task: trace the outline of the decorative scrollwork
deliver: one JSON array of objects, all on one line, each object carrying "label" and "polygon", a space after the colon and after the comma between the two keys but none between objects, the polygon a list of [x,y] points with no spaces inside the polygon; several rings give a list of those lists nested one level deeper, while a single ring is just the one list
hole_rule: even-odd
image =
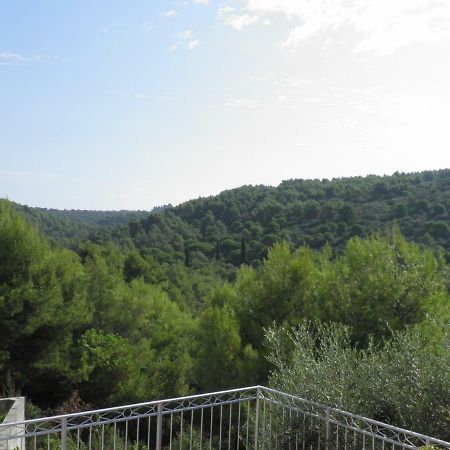
[{"label": "decorative scrollwork", "polygon": [[[268,442],[275,437],[288,442],[300,438],[311,444],[311,448],[323,448],[323,442],[334,442],[327,448],[362,448],[379,449],[398,446],[402,448],[415,449],[429,445],[444,449],[450,450],[450,443],[441,441],[344,411],[323,405],[272,389],[258,386],[253,387],[164,400],[66,415],[30,420],[19,423],[11,424],[7,427],[0,425],[0,441],[19,437],[35,439],[39,436],[45,436],[49,440],[53,435],[57,440],[65,433],[81,433],[103,428],[108,424],[115,427],[145,419],[149,421],[160,414],[167,417],[172,427],[172,419],[175,414],[183,423],[183,414],[188,411],[208,410],[229,405],[231,419],[231,409],[234,403],[254,406],[251,413],[248,406],[247,423],[241,427],[241,434],[245,430],[247,442],[249,429],[254,426],[257,433],[261,434],[261,442]],[[254,409],[258,403],[262,415],[259,422],[259,430],[255,426],[255,417],[250,414],[260,414]],[[274,435],[275,425],[279,431],[279,435]],[[236,441],[244,441],[243,434]],[[212,427],[212,411],[209,421]]]}]

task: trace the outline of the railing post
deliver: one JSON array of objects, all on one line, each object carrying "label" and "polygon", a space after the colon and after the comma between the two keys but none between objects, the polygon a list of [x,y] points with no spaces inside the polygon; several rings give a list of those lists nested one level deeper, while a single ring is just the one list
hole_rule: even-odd
[{"label": "railing post", "polygon": [[157,420],[156,441],[156,450],[161,450],[162,446],[162,432],[163,406],[163,402],[162,402],[158,404],[157,411]]},{"label": "railing post", "polygon": [[259,426],[260,405],[260,399],[261,391],[260,393],[260,389],[259,385],[256,389],[256,400],[255,429],[255,441],[254,446],[255,450],[259,449],[258,448],[258,444]]},{"label": "railing post", "polygon": [[67,419],[68,418],[64,417],[61,420],[61,450],[66,450],[67,448]]},{"label": "railing post", "polygon": [[330,408],[328,407],[326,407],[326,414],[325,425],[325,429],[326,437],[325,435],[326,450],[330,449],[329,448],[330,427]]}]

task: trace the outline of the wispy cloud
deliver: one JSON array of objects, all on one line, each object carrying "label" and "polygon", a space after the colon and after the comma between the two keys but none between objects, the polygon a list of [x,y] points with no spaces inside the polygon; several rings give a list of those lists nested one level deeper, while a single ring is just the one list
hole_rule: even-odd
[{"label": "wispy cloud", "polygon": [[[418,128],[437,129],[450,113],[450,94],[437,87],[433,93],[429,90],[422,92],[412,85],[405,84],[402,88],[391,88],[375,84],[362,87],[352,87],[339,85],[330,80],[320,79],[307,79],[300,77],[282,77],[269,73],[258,73],[249,77],[249,83],[245,88],[250,91],[254,85],[257,89],[253,91],[261,93],[251,98],[234,97],[227,100],[226,106],[231,108],[254,109],[265,107],[275,112],[290,111],[300,114],[306,111],[317,120],[337,127],[354,128],[358,127],[361,131],[384,133],[388,131],[395,133],[399,130],[414,130]],[[431,110],[436,114],[430,114]]]},{"label": "wispy cloud", "polygon": [[209,4],[209,0],[193,0],[194,5],[195,4],[198,4],[206,6]]},{"label": "wispy cloud", "polygon": [[55,59],[51,57],[39,55],[25,55],[9,51],[2,51],[0,54],[0,65],[9,65],[16,66],[25,65],[29,65],[40,62]]},{"label": "wispy cloud", "polygon": [[231,97],[226,100],[224,105],[226,108],[235,109],[252,110],[267,111],[271,109],[270,106],[258,100],[245,97]]},{"label": "wispy cloud", "polygon": [[162,16],[169,17],[173,17],[178,15],[180,13],[176,10],[169,10],[161,15],[164,15]]},{"label": "wispy cloud", "polygon": [[223,5],[218,10],[218,16],[224,25],[228,26],[238,31],[240,31],[244,28],[250,25],[258,23],[260,19],[257,15],[253,14],[249,14],[245,12],[238,11],[234,8],[228,5]]},{"label": "wispy cloud", "polygon": [[359,40],[354,47],[354,52],[372,52],[380,54],[390,54],[402,47],[417,43],[437,42],[450,37],[450,2],[446,0],[319,0],[311,1],[289,0],[246,0],[242,7],[223,6],[217,11],[223,23],[239,30],[253,23],[262,23],[272,15],[283,15],[294,24],[283,44],[284,47],[295,48],[303,42],[311,38],[318,37],[344,29],[352,30],[359,35]]},{"label": "wispy cloud", "polygon": [[[169,52],[175,52],[178,48],[183,47],[189,50],[193,50],[200,45],[200,40],[195,38],[194,39],[194,34],[192,30],[186,30],[181,32],[175,33],[174,37],[178,40],[172,44],[169,49]],[[187,43],[184,41],[188,41]]]},{"label": "wispy cloud", "polygon": [[187,39],[192,38],[193,34],[192,30],[184,30],[186,31],[176,33],[175,36],[178,39]]},{"label": "wispy cloud", "polygon": [[141,92],[135,92],[127,90],[121,89],[113,89],[109,92],[112,94],[117,96],[131,98],[139,100],[147,100],[149,96]]},{"label": "wispy cloud", "polygon": [[231,14],[224,19],[224,23],[229,26],[239,31],[246,27],[250,25],[255,24],[259,21],[259,17],[257,15],[241,14]]},{"label": "wispy cloud", "polygon": [[189,41],[187,46],[188,50],[192,50],[196,48],[200,45],[200,41],[197,39],[198,40],[193,40]]}]

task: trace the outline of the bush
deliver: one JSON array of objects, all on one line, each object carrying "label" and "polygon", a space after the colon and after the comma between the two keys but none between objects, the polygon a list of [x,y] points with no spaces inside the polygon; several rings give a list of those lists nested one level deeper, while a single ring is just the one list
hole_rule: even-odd
[{"label": "bush", "polygon": [[434,323],[409,328],[404,331],[393,333],[392,337],[377,347],[371,342],[366,350],[357,349],[351,345],[351,332],[346,326],[333,324],[308,323],[293,329],[274,328],[266,332],[270,350],[269,360],[276,366],[271,376],[271,384],[284,391],[368,417],[446,440],[450,439],[450,325],[441,326]]}]

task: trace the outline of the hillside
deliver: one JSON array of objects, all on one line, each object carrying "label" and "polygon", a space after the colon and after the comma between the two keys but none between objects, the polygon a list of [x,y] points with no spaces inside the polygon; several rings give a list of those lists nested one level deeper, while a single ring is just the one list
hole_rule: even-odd
[{"label": "hillside", "polygon": [[327,243],[339,252],[353,235],[364,236],[378,230],[383,230],[397,223],[407,240],[449,253],[450,247],[449,218],[450,204],[450,169],[410,174],[395,174],[391,176],[374,176],[327,180],[291,180],[282,182],[278,187],[246,186],[223,192],[219,195],[190,201],[166,210],[160,215],[152,215],[129,224],[129,235],[139,250],[151,254],[160,260],[168,261],[185,259],[188,264],[200,266],[209,260],[214,259],[238,265],[242,262],[253,265],[265,257],[269,248],[277,241],[286,240],[295,248],[305,244],[317,250]]},{"label": "hillside", "polygon": [[[143,218],[135,215],[129,224],[116,223],[130,218],[126,212],[102,215],[112,222],[99,224],[102,213],[61,213],[25,208],[0,199],[0,377],[10,387],[1,394],[8,397],[19,391],[34,404],[53,413],[64,411],[71,398],[94,407],[137,402],[145,398],[163,398],[267,382],[275,367],[273,357],[286,350],[284,359],[290,360],[291,340],[278,333],[309,323],[313,330],[331,323],[338,336],[346,336],[342,349],[323,356],[323,367],[299,340],[299,352],[306,348],[311,373],[292,384],[307,392],[316,388],[308,382],[316,378],[326,396],[327,366],[332,368],[330,380],[334,383],[338,367],[357,367],[345,362],[328,363],[330,355],[349,354],[347,349],[356,349],[369,374],[382,373],[391,366],[396,374],[410,373],[412,357],[426,374],[417,382],[413,379],[405,404],[412,405],[425,385],[434,411],[447,411],[450,388],[449,372],[431,370],[435,367],[448,367],[450,300],[448,293],[448,264],[436,254],[439,249],[449,252],[448,214],[449,170],[419,174],[326,181],[287,181],[276,187],[242,187],[213,197],[191,201]],[[405,425],[404,419],[392,418],[384,409],[370,412],[371,417]],[[388,392],[398,392],[397,378],[388,374],[381,379]],[[402,359],[397,352],[394,365],[389,348],[397,342],[409,348]],[[342,398],[355,390],[343,371]],[[411,415],[425,425],[431,414],[413,409]],[[387,366],[371,351],[386,346]],[[446,436],[447,422],[433,434]],[[278,243],[267,249],[275,240],[290,241]],[[331,246],[315,249],[327,241]],[[369,393],[366,404],[373,404]]]},{"label": "hillside", "polygon": [[150,211],[102,211],[80,210],[64,210],[41,208],[35,208],[19,204],[15,204],[16,209],[26,217],[29,221],[33,223],[52,241],[61,245],[72,246],[88,240],[96,241],[103,240],[107,241],[113,239],[117,234],[121,235],[120,228],[128,225],[128,223],[134,220],[142,220],[150,215]]},{"label": "hillside", "polygon": [[407,240],[438,250],[443,250],[448,259],[450,250],[450,169],[417,173],[345,178],[329,180],[286,180],[276,187],[260,186],[245,186],[223,192],[219,195],[188,201],[176,207],[168,206],[149,211],[62,211],[18,206],[20,210],[54,242],[73,247],[88,240],[102,245],[111,241],[124,248],[137,248],[142,255],[152,256],[160,262],[182,261],[194,267],[205,267],[213,261],[238,266],[242,263],[257,265],[267,254],[268,249],[277,241],[287,241],[295,248],[305,245],[317,250],[328,244],[339,253],[351,237],[367,235],[379,230],[384,230],[397,223]]}]

